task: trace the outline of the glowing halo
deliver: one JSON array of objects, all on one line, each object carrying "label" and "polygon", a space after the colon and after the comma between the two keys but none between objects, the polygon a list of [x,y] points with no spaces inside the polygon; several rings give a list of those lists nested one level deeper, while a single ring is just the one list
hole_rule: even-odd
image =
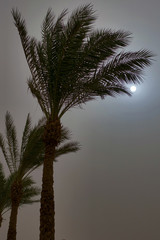
[{"label": "glowing halo", "polygon": [[130,87],[131,92],[135,92],[136,90],[136,85],[135,87],[134,85]]}]

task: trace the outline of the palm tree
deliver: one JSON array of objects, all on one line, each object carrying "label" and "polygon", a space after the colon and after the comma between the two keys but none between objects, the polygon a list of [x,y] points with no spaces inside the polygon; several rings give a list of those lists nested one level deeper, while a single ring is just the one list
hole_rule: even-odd
[{"label": "palm tree", "polygon": [[[15,173],[10,174],[9,177],[6,178],[3,169],[2,163],[0,163],[0,227],[1,227],[3,219],[3,215],[10,210],[12,205],[11,198],[11,188],[13,183],[15,179]],[[34,198],[38,196],[40,193],[40,189],[36,187],[33,186],[34,182],[31,178],[28,177],[22,180],[22,188],[23,192],[22,196],[20,200],[19,206],[23,206],[25,204],[32,204],[36,202],[39,202],[39,200],[35,200]],[[12,219],[13,221],[14,219],[12,216]],[[13,216],[13,212],[12,211],[12,215]]]},{"label": "palm tree", "polygon": [[[2,164],[0,162],[0,228],[3,220],[3,215],[11,209],[11,197],[10,199],[11,191],[11,187],[14,180],[15,174],[11,174],[8,178],[5,177],[5,173],[4,173]],[[39,200],[35,200],[34,197],[38,196],[40,193],[40,189],[36,187],[33,187],[34,181],[30,178],[26,177],[28,178],[24,179],[22,183],[23,187],[23,192],[22,197],[20,201],[20,206],[24,205],[25,204],[30,204],[34,203],[38,201],[39,203]]]},{"label": "palm tree", "polygon": [[60,143],[61,129],[61,118],[69,109],[79,106],[98,97],[113,96],[117,94],[131,94],[126,86],[126,83],[140,83],[142,75],[143,69],[151,63],[152,53],[146,50],[141,50],[134,52],[125,52],[120,50],[129,44],[130,36],[130,32],[106,30],[94,30],[93,27],[96,17],[91,4],[81,6],[74,11],[66,22],[65,17],[68,10],[64,10],[56,20],[50,8],[44,19],[42,26],[42,39],[39,41],[28,35],[25,21],[18,10],[12,10],[13,17],[20,36],[21,41],[28,64],[31,72],[31,76],[28,81],[29,88],[32,94],[37,100],[47,120],[45,128],[44,140],[45,144],[45,153],[43,166],[43,170],[40,217],[40,240],[51,240],[55,239],[55,222],[54,217],[55,213],[53,181],[53,163],[55,156],[55,147]]},{"label": "palm tree", "polygon": [[[40,192],[40,189],[36,187],[33,187],[34,182],[29,175],[38,167],[43,163],[44,153],[44,145],[42,136],[44,131],[43,125],[45,124],[45,118],[41,119],[35,127],[31,128],[31,120],[28,114],[27,118],[23,133],[21,146],[21,150],[19,151],[18,143],[16,133],[16,129],[12,117],[8,111],[6,114],[6,119],[5,123],[6,127],[6,141],[0,132],[0,147],[2,151],[7,164],[11,175],[6,179],[2,168],[2,164],[0,164],[0,189],[1,193],[0,200],[0,220],[2,220],[2,214],[6,212],[11,208],[11,212],[8,233],[8,240],[16,240],[16,229],[18,210],[19,206],[26,204],[31,204],[35,202],[39,202],[39,200],[34,200],[33,197],[38,196]],[[71,137],[70,132],[66,128],[62,128],[62,133],[60,141],[61,142],[60,146],[56,148],[55,157],[55,162],[61,156],[68,153],[78,151],[80,148],[79,142],[69,141]]]},{"label": "palm tree", "polygon": [[42,163],[44,152],[44,145],[42,139],[42,133],[43,135],[42,129],[43,121],[39,121],[39,123],[33,128],[31,128],[31,122],[30,117],[28,114],[22,138],[21,150],[19,152],[19,148],[17,138],[16,129],[12,117],[8,111],[6,114],[5,126],[6,124],[6,141],[0,132],[0,146],[2,150],[3,154],[12,178],[10,185],[11,210],[9,226],[7,240],[16,240],[16,227],[17,221],[18,209],[21,204],[29,203],[33,203],[32,197],[36,196],[41,192],[37,187],[33,187],[34,182],[28,175],[36,168]]}]

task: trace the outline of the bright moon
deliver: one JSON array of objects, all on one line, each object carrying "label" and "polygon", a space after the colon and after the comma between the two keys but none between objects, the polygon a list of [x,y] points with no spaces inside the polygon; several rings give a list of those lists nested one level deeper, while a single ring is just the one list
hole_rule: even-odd
[{"label": "bright moon", "polygon": [[131,92],[135,92],[136,90],[136,86],[131,86],[130,88]]}]

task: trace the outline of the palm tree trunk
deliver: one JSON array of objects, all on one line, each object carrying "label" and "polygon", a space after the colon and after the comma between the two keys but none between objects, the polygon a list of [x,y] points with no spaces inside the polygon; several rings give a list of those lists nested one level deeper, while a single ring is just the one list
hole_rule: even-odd
[{"label": "palm tree trunk", "polygon": [[12,184],[11,189],[11,200],[12,204],[11,207],[11,211],[9,225],[7,237],[7,240],[16,240],[16,236],[17,230],[16,232],[17,221],[18,209],[22,195],[22,186],[21,182],[17,181],[16,181]]},{"label": "palm tree trunk", "polygon": [[17,221],[18,209],[18,205],[12,205],[11,213],[10,218],[9,227],[8,231],[7,240],[16,240],[16,233],[17,235],[16,229]]},{"label": "palm tree trunk", "polygon": [[45,148],[45,155],[43,167],[42,189],[41,196],[40,220],[40,240],[55,240],[55,211],[54,192],[54,188],[53,186],[54,182],[54,178],[53,174],[54,172],[53,167],[53,163],[55,156],[55,147],[58,145],[60,137],[61,127],[60,123],[57,119],[56,121],[48,121],[46,125],[44,136]]},{"label": "palm tree trunk", "polygon": [[3,219],[2,217],[2,213],[0,211],[0,227],[1,227]]},{"label": "palm tree trunk", "polygon": [[47,147],[44,162],[43,170],[42,187],[41,200],[40,219],[40,240],[54,240],[55,232],[55,211],[54,194],[53,181],[54,183],[53,176],[53,161],[55,148],[53,146],[50,150],[49,147]]}]

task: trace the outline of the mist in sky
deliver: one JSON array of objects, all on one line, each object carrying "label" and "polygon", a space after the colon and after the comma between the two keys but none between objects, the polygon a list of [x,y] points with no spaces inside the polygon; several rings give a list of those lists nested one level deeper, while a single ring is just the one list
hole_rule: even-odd
[{"label": "mist in sky", "polygon": [[[55,164],[56,232],[56,240],[102,240],[160,240],[159,224],[160,220],[160,78],[160,32],[159,28],[160,18],[160,0],[107,0],[92,0],[98,18],[95,24],[95,28],[110,28],[114,30],[122,29],[131,32],[133,39],[127,50],[137,51],[143,48],[150,50],[156,55],[153,65],[144,71],[144,82],[138,86],[132,97],[122,96],[115,98],[108,97],[103,100],[98,99],[83,106],[83,109],[74,109],[68,112],[62,120],[63,125],[72,131],[72,139],[80,142],[82,149],[77,153],[64,156]],[[91,1],[65,0],[27,0],[2,0],[0,4],[0,27],[1,31],[0,46],[0,132],[4,132],[4,118],[7,110],[11,113],[18,131],[18,136],[20,141],[28,111],[35,124],[42,115],[40,108],[27,89],[27,79],[30,75],[17,30],[14,25],[11,13],[12,7],[17,7],[26,21],[29,34],[40,39],[41,25],[48,8],[52,8],[57,17],[65,7],[70,13],[81,4],[89,3]],[[39,204],[20,208],[18,220],[17,240],[32,240],[39,239]],[[0,233],[0,239],[6,239],[8,227],[9,214],[6,214]],[[41,177],[42,171],[40,167],[34,174],[37,185],[41,187]],[[4,159],[0,153],[1,160],[4,164]],[[5,166],[6,174],[8,174],[7,167]]]}]

